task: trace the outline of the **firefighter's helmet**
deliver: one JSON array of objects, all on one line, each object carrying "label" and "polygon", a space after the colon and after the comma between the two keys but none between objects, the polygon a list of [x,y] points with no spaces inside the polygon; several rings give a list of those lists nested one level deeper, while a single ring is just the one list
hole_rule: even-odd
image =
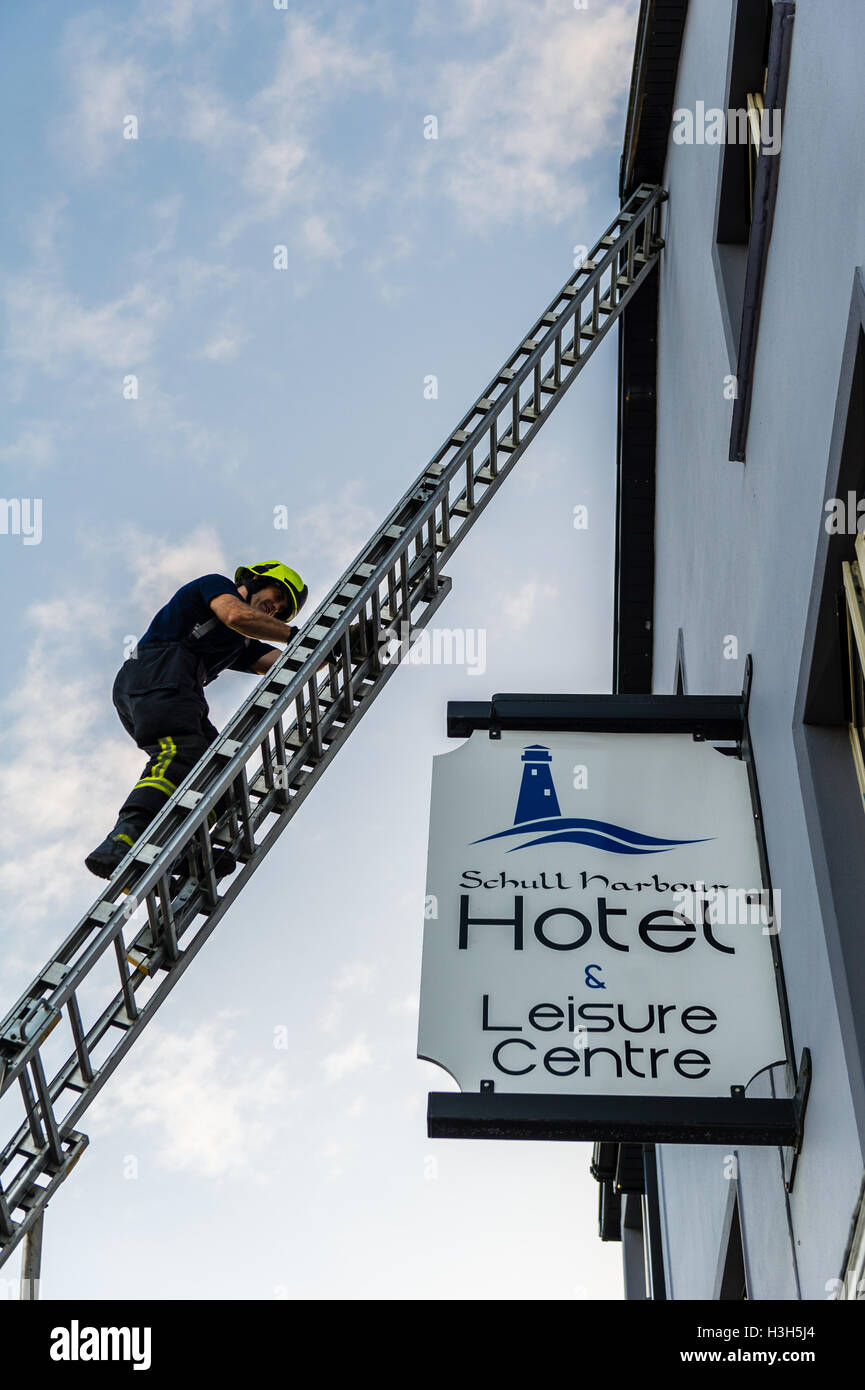
[{"label": "firefighter's helmet", "polygon": [[270,584],[275,584],[286,592],[288,603],[283,615],[287,622],[298,613],[308,599],[308,589],[301,577],[296,571],[285,565],[277,562],[263,562],[247,566],[240,566],[235,573],[235,585],[245,584],[251,593]]}]

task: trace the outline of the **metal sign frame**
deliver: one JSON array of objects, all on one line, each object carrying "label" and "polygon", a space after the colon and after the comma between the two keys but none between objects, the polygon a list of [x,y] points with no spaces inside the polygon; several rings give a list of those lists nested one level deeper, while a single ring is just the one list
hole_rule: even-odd
[{"label": "metal sign frame", "polygon": [[[733,1086],[729,1097],[638,1096],[581,1096],[554,1094],[496,1092],[494,1080],[483,1080],[480,1092],[429,1092],[426,1130],[430,1138],[449,1138],[640,1142],[781,1146],[785,1151],[785,1184],[790,1191],[802,1142],[811,1071],[810,1050],[804,1047],[797,1070],[778,936],[770,935],[781,1023],[787,1058],[787,1097],[747,1098],[743,1086]],[[476,730],[487,730],[491,739],[500,738],[502,730],[691,733],[695,739],[729,745],[719,750],[746,761],[760,865],[766,890],[771,886],[753,751],[748,728],[748,706],[753,666],[748,656],[742,695],[588,694],[496,694],[487,702],[447,702],[447,735],[466,739]]]}]

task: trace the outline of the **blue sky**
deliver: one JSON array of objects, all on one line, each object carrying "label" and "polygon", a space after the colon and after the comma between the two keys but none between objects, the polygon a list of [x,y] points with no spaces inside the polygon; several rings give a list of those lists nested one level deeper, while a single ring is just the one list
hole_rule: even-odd
[{"label": "blue sky", "polygon": [[[40,500],[41,541],[0,534],[4,603],[0,785],[8,818],[0,850],[0,980],[5,1010],[90,903],[95,885],[81,860],[105,832],[143,760],[116,722],[109,691],[125,647],[178,585],[198,574],[277,557],[301,570],[316,604],[571,273],[574,245],[593,243],[616,211],[618,168],[638,6],[635,0],[476,0],[338,5],[149,0],[137,8],[35,2],[0,13],[5,202],[0,217],[4,373],[0,460],[3,497]],[[215,1298],[621,1298],[620,1247],[600,1245],[589,1146],[431,1142],[424,1133],[426,1091],[451,1088],[446,1074],[414,1057],[431,757],[443,750],[446,700],[487,698],[497,690],[609,690],[615,445],[615,342],[603,345],[448,567],[455,586],[437,622],[486,632],[486,671],[408,664],[400,669],[86,1119],[92,1147],[47,1213],[44,1296]],[[208,691],[216,723],[228,717],[252,682],[230,672]],[[576,504],[589,506],[588,530],[571,525]],[[290,529],[274,531],[274,509],[285,505]],[[286,246],[288,269],[274,270],[274,246]],[[423,139],[426,116],[438,118],[438,139]],[[424,398],[427,375],[438,377],[438,399]],[[130,114],[139,138],[123,139]]]}]

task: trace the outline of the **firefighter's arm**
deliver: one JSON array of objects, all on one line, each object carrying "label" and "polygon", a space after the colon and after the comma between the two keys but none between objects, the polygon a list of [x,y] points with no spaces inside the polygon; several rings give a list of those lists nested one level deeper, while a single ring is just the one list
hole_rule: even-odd
[{"label": "firefighter's arm", "polygon": [[221,594],[210,601],[210,607],[218,619],[231,629],[249,637],[265,641],[276,641],[285,643],[291,640],[297,630],[277,619],[256,611],[252,607],[233,595]]},{"label": "firefighter's arm", "polygon": [[254,664],[252,669],[255,674],[264,675],[278,659],[282,653],[279,649],[274,649],[259,657]]}]

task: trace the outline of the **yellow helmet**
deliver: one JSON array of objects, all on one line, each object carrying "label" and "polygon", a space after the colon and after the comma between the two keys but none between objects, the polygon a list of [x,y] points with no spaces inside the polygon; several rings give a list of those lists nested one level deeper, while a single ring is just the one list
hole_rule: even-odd
[{"label": "yellow helmet", "polygon": [[236,571],[234,579],[237,585],[244,584],[253,592],[270,584],[275,584],[284,589],[288,597],[287,610],[284,615],[288,621],[299,612],[308,598],[308,589],[301,577],[296,571],[287,566],[277,562],[263,562],[247,566],[241,566]]}]

